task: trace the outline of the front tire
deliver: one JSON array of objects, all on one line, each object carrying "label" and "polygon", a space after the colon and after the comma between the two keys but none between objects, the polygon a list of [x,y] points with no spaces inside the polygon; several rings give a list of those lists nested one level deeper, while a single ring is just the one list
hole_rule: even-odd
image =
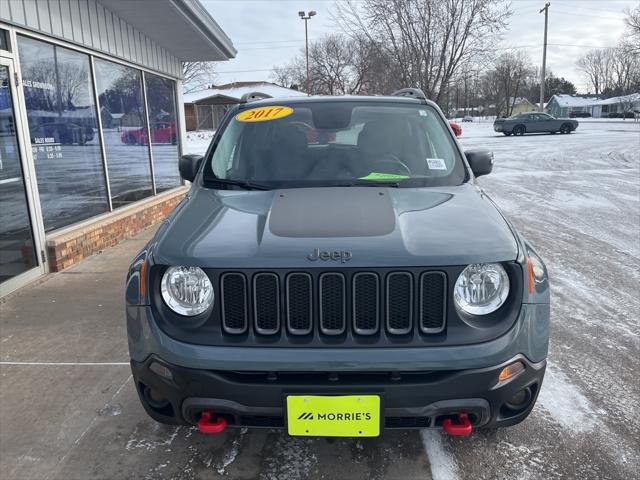
[{"label": "front tire", "polygon": [[513,128],[512,133],[515,135],[521,136],[525,134],[526,133],[526,129],[525,126],[521,125],[518,125]]},{"label": "front tire", "polygon": [[560,129],[560,132],[563,134],[570,134],[572,130],[571,126],[568,124],[563,124]]}]

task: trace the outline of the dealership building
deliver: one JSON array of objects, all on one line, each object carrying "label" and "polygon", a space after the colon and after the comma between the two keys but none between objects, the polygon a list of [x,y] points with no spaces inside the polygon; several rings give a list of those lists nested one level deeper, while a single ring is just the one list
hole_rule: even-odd
[{"label": "dealership building", "polygon": [[220,61],[235,57],[234,45],[198,0],[1,0],[0,19],[0,297],[49,271],[58,271],[158,221],[169,212],[186,192],[177,170],[185,139],[185,122],[181,89],[182,62],[199,60]]}]

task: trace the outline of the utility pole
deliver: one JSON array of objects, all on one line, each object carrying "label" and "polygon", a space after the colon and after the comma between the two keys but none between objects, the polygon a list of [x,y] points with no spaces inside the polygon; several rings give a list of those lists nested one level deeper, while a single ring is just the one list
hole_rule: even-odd
[{"label": "utility pole", "polygon": [[318,13],[312,10],[305,14],[304,10],[298,12],[299,17],[305,22],[305,45],[306,67],[306,90],[308,95],[311,95],[310,84],[309,56],[308,49],[308,20]]},{"label": "utility pole", "polygon": [[548,10],[551,3],[547,2],[544,7],[538,12],[540,13],[544,12],[545,16],[544,38],[543,53],[542,68],[541,72],[540,91],[540,98],[539,111],[543,112],[544,110],[545,87],[546,73],[546,61],[547,41],[548,19]]}]

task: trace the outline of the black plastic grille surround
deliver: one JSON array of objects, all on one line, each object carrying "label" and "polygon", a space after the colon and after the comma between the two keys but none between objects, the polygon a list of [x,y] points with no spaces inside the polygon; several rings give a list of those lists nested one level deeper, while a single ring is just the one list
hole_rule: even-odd
[{"label": "black plastic grille surround", "polygon": [[390,333],[402,335],[409,332],[413,325],[413,278],[408,272],[394,272],[387,275],[387,310],[386,314],[387,328]]},{"label": "black plastic grille surround", "polygon": [[227,273],[222,275],[220,284],[221,292],[223,327],[224,331],[231,334],[237,334],[244,333],[247,329],[248,325],[247,304],[247,292],[245,276],[239,273]]},{"label": "black plastic grille surround", "polygon": [[324,334],[331,335],[338,335],[344,332],[346,327],[346,296],[345,279],[343,275],[339,273],[325,273],[320,276],[320,329]]},{"label": "black plastic grille surround", "polygon": [[440,272],[426,272],[421,275],[420,284],[420,328],[423,333],[438,333],[444,330],[444,324],[442,310],[440,306],[446,302],[446,290],[445,286],[446,280],[444,274]]},{"label": "black plastic grille surround", "polygon": [[312,284],[312,277],[306,273],[292,273],[287,276],[286,297],[287,324],[289,332],[293,334],[305,335],[311,332],[313,324],[313,307]]},{"label": "black plastic grille surround", "polygon": [[277,275],[272,273],[259,273],[254,276],[253,287],[254,313],[256,331],[261,334],[274,334],[278,332],[280,327],[280,307],[279,284],[279,279]]},{"label": "black plastic grille surround", "polygon": [[238,272],[225,272],[220,275],[221,311],[221,323],[224,333],[234,335],[246,334],[251,324],[255,335],[264,336],[285,333],[294,336],[323,335],[329,337],[337,337],[349,332],[353,335],[365,337],[377,335],[382,331],[391,336],[411,335],[416,329],[423,334],[433,334],[443,332],[446,325],[447,277],[444,272],[423,272],[415,278],[410,272],[394,271],[382,275],[372,271],[353,272],[348,278],[341,272],[326,272],[316,275],[306,272],[291,272],[284,275],[271,272],[260,272],[249,274]]},{"label": "black plastic grille surround", "polygon": [[353,282],[353,324],[355,332],[362,335],[371,335],[377,333],[379,326],[379,319],[380,315],[379,310],[379,282],[377,274],[370,272],[361,272],[354,275]]}]

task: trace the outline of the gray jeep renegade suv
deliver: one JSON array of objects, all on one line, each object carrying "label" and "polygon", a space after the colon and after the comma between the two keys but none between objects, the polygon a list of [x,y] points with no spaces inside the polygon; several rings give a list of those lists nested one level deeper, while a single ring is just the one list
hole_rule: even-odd
[{"label": "gray jeep renegade suv", "polygon": [[202,432],[220,432],[227,426],[286,428],[290,435],[327,436],[377,436],[383,428],[442,428],[450,434],[467,435],[475,428],[513,425],[528,417],[540,390],[546,364],[550,308],[547,272],[542,261],[474,180],[492,170],[494,156],[484,151],[462,151],[441,111],[417,89],[405,89],[386,97],[313,97],[274,100],[256,92],[229,110],[204,157],[189,155],[180,160],[180,173],[193,186],[131,265],[126,284],[126,312],[132,372],[140,399],[149,416],[162,423],[197,425]]}]

